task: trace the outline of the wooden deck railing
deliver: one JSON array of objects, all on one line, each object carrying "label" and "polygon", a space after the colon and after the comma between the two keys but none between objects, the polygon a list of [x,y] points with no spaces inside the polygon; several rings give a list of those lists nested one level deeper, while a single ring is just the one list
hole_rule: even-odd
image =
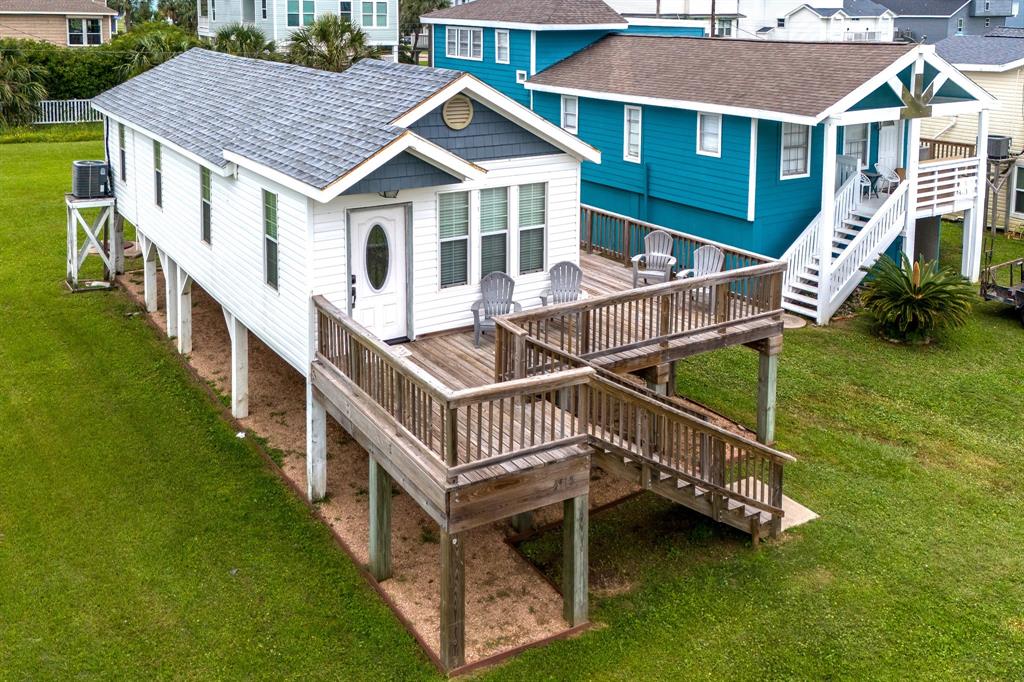
[{"label": "wooden deck railing", "polygon": [[932,158],[937,160],[942,159],[967,158],[976,157],[976,145],[972,143],[965,143],[941,140],[929,138],[921,138],[921,145],[930,148],[932,153]]},{"label": "wooden deck railing", "polygon": [[678,279],[667,283],[610,294],[566,304],[542,308],[504,317],[511,324],[499,327],[496,355],[502,369],[495,377],[500,380],[514,376],[515,344],[523,345],[520,336],[541,340],[570,355],[585,359],[611,352],[618,352],[758,319],[781,315],[781,284],[786,265],[780,262],[770,262],[695,278]]},{"label": "wooden deck railing", "polygon": [[313,298],[317,320],[317,359],[339,373],[368,399],[384,410],[405,433],[422,445],[430,455],[430,461],[422,463],[437,474],[453,484],[459,475],[493,466],[538,452],[583,442],[587,439],[586,431],[575,416],[586,399],[585,385],[595,371],[586,367],[534,374],[520,380],[460,390],[452,390],[406,358],[396,356],[390,348],[322,296]]},{"label": "wooden deck railing", "polygon": [[677,261],[677,270],[686,269],[693,261],[693,251],[705,245],[714,245],[725,253],[724,270],[731,270],[774,261],[768,257],[724,244],[704,239],[618,214],[582,204],[581,209],[581,248],[590,253],[596,253],[622,262],[628,266],[633,256],[643,252],[645,236],[655,230],[667,231],[673,238],[673,253]]}]

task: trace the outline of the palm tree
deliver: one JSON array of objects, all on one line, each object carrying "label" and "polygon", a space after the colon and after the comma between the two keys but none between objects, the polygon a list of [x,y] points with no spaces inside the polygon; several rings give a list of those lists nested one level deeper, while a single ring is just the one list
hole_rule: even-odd
[{"label": "palm tree", "polygon": [[365,33],[337,15],[325,14],[318,18],[311,24],[296,31],[291,35],[291,41],[287,58],[293,63],[313,68],[338,72],[343,71],[362,58],[373,56],[374,52]]},{"label": "palm tree", "polygon": [[42,81],[47,72],[43,67],[26,63],[16,57],[0,54],[0,129],[30,123],[36,115],[38,102],[46,97],[47,93]]},{"label": "palm tree", "polygon": [[233,23],[224,26],[217,32],[214,38],[214,50],[238,56],[265,59],[273,58],[276,53],[276,47],[274,41],[267,41],[265,34],[258,27],[237,23]]},{"label": "palm tree", "polygon": [[178,30],[172,30],[148,32],[132,42],[128,49],[130,53],[128,60],[121,67],[126,77],[131,77],[144,72],[187,51],[197,45],[197,40]]}]

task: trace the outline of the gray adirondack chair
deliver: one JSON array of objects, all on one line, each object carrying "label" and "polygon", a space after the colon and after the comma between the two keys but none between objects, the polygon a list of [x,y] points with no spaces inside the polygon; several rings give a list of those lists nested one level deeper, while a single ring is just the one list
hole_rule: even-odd
[{"label": "gray adirondack chair", "polygon": [[499,272],[492,272],[481,279],[481,298],[474,303],[471,308],[474,319],[474,345],[479,348],[481,334],[484,329],[494,329],[495,325],[493,317],[523,310],[521,304],[512,300],[515,284],[514,280],[509,275]]},{"label": "gray adirondack chair", "polygon": [[672,256],[673,244],[672,236],[667,232],[660,230],[655,230],[644,237],[645,253],[636,255],[632,258],[633,278],[633,288],[637,287],[639,281],[643,280],[645,284],[657,283],[670,281],[672,277],[672,269],[676,263],[676,258]]},{"label": "gray adirondack chair", "polygon": [[693,262],[693,267],[679,272],[676,276],[677,279],[692,277],[698,277],[716,273],[722,271],[724,264],[724,254],[720,249],[713,245],[704,245],[694,251]]},{"label": "gray adirondack chair", "polygon": [[549,301],[553,304],[557,304],[575,301],[581,297],[582,291],[582,271],[580,267],[568,261],[563,261],[554,265],[549,272],[551,286],[540,293],[542,305],[547,306]]}]

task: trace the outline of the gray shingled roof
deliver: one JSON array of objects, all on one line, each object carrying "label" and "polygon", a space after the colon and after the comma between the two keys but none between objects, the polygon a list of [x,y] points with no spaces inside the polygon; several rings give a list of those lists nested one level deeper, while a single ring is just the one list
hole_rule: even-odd
[{"label": "gray shingled roof", "polygon": [[843,7],[843,12],[849,16],[862,17],[878,17],[888,11],[887,7],[872,0],[844,0]]},{"label": "gray shingled roof", "polygon": [[1024,41],[1019,37],[1000,37],[961,35],[954,35],[935,44],[936,54],[951,64],[980,64],[997,66],[1011,63],[1024,59]]},{"label": "gray shingled roof", "polygon": [[890,9],[898,16],[941,16],[946,17],[951,16],[971,0],[879,0],[880,4]]},{"label": "gray shingled roof", "polygon": [[460,72],[365,59],[340,74],[281,63],[241,58],[196,48],[94,98],[94,105],[171,142],[220,167],[227,165],[222,152],[232,151],[321,190],[398,137],[404,131],[390,122],[458,77]]},{"label": "gray shingled roof", "polygon": [[91,0],[0,0],[0,13],[67,13],[96,14],[117,15],[116,11],[107,7],[105,3]]},{"label": "gray shingled roof", "polygon": [[626,20],[602,0],[475,0],[467,3],[428,13],[423,17],[435,20],[442,19],[455,21],[486,21],[508,23],[562,25],[627,25]]},{"label": "gray shingled roof", "polygon": [[1024,28],[1004,26],[994,28],[985,34],[986,37],[992,37],[1015,38],[1019,39],[1024,38]]},{"label": "gray shingled roof", "polygon": [[824,43],[620,35],[612,35],[537,74],[528,82],[558,87],[753,109],[814,118],[917,46],[911,44],[838,42]]}]

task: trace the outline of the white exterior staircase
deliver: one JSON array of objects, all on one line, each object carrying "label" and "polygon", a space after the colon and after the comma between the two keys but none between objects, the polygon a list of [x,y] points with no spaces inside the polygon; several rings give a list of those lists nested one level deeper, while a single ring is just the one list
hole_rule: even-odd
[{"label": "white exterior staircase", "polygon": [[[865,272],[905,229],[909,183],[902,183],[875,208],[863,201],[858,171],[848,171],[836,192],[833,214],[827,226],[823,226],[820,212],[780,259],[789,265],[783,283],[782,304],[785,309],[810,318],[823,325],[828,321],[865,276]],[[823,273],[820,265],[822,258],[820,243],[823,234],[828,234],[831,242],[830,259]]]}]

